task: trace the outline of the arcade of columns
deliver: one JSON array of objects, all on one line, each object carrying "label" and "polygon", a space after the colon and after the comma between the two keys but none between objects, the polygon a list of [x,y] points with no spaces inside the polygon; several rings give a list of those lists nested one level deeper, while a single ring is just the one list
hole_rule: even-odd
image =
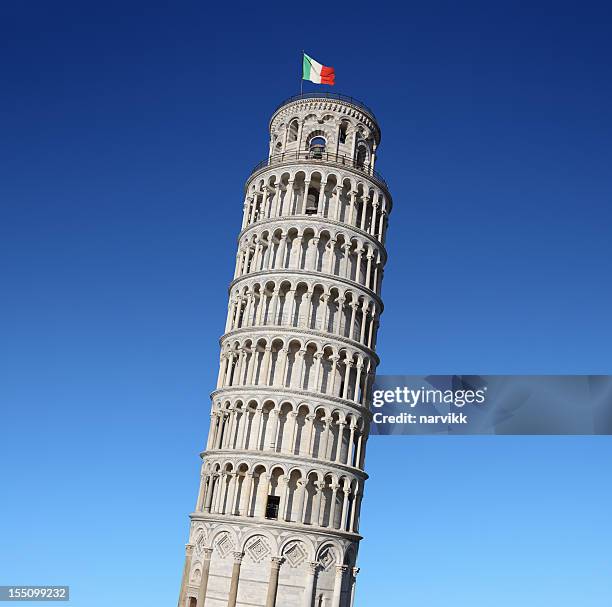
[{"label": "arcade of columns", "polygon": [[379,318],[383,308],[380,292],[386,258],[385,237],[392,202],[385,183],[373,169],[381,132],[370,110],[356,101],[306,95],[287,101],[274,114],[270,123],[270,155],[247,180],[243,219],[221,350],[217,387],[212,394],[211,425],[202,463],[200,488],[191,523],[178,607],[352,607],[354,601],[361,501],[366,478],[364,464],[370,418],[369,401],[378,359],[375,350]]}]

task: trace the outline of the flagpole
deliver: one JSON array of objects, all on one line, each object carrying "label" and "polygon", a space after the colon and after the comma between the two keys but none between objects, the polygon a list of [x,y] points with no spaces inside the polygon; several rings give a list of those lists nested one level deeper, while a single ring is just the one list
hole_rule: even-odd
[{"label": "flagpole", "polygon": [[[300,95],[304,94],[303,93],[303,73],[301,78],[300,76]],[[302,50],[302,70],[303,70],[304,52],[304,50]]]}]

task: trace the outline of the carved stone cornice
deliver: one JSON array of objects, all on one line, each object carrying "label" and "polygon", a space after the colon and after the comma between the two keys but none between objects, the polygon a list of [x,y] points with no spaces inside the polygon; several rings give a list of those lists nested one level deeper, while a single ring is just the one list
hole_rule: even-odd
[{"label": "carved stone cornice", "polygon": [[288,531],[297,536],[301,533],[311,536],[316,535],[325,538],[341,538],[350,542],[356,542],[361,540],[362,536],[357,533],[351,533],[335,529],[320,527],[313,525],[305,525],[301,523],[295,522],[288,523],[274,519],[259,519],[237,515],[225,515],[213,514],[202,512],[192,512],[189,516],[192,521],[213,522],[225,525],[231,522],[250,527],[255,529],[259,527],[271,529],[282,529]]},{"label": "carved stone cornice", "polygon": [[[364,238],[372,244],[380,251],[383,263],[387,262],[387,253],[385,245],[368,232],[358,227],[333,219],[321,216],[295,215],[284,215],[279,217],[274,217],[259,219],[242,229],[237,238],[237,244],[241,245],[241,240],[251,232],[256,232],[263,226],[273,230],[277,229],[281,229],[285,232],[290,228],[295,226],[287,224],[298,224],[310,229],[319,228],[323,230],[327,229],[331,226],[339,228],[334,237],[345,232],[352,232],[356,235]],[[268,224],[277,224],[270,228]]]},{"label": "carved stone cornice", "polygon": [[355,167],[338,162],[318,160],[311,158],[298,159],[294,158],[289,158],[285,160],[279,160],[253,171],[245,183],[244,190],[245,196],[248,191],[249,185],[256,179],[261,179],[263,174],[269,171],[272,173],[284,172],[291,171],[299,172],[304,170],[304,167],[310,167],[323,173],[328,177],[332,174],[336,175],[340,175],[342,180],[348,177],[346,173],[355,176],[357,182],[369,182],[374,186],[383,191],[387,197],[387,207],[389,211],[393,208],[393,204],[392,197],[386,184],[374,174],[367,173]]},{"label": "carved stone cornice", "polygon": [[224,334],[219,340],[219,344],[222,349],[226,341],[238,335],[253,335],[255,339],[260,339],[265,336],[269,336],[271,340],[280,335],[290,335],[297,338],[301,336],[318,338],[327,344],[335,342],[339,344],[337,349],[341,349],[344,345],[348,346],[357,352],[361,352],[373,359],[377,367],[380,362],[380,359],[375,351],[355,340],[341,336],[332,333],[298,327],[269,325],[238,328]]},{"label": "carved stone cornice", "polygon": [[317,402],[323,404],[340,405],[346,409],[359,411],[366,421],[371,421],[372,415],[371,411],[366,407],[353,401],[339,397],[295,388],[287,388],[268,386],[231,386],[216,389],[210,393],[210,398],[214,401],[215,397],[236,394],[244,399],[251,395],[260,395],[274,399],[275,396],[288,401],[297,403],[304,402],[312,403]]},{"label": "carved stone cornice", "polygon": [[260,278],[265,278],[276,275],[286,277],[293,276],[297,279],[302,278],[309,277],[315,282],[324,280],[328,280],[333,283],[341,283],[346,285],[350,288],[358,288],[373,299],[379,303],[381,314],[384,309],[382,299],[373,291],[360,283],[342,277],[331,275],[325,272],[319,271],[291,269],[279,269],[277,270],[264,270],[243,275],[233,279],[229,285],[228,290],[230,294],[235,285],[244,280]]},{"label": "carved stone cornice", "polygon": [[367,473],[359,468],[350,466],[333,461],[304,455],[297,455],[281,453],[270,451],[234,449],[211,449],[200,452],[200,457],[219,459],[226,461],[238,462],[255,460],[263,462],[281,463],[285,462],[294,469],[298,465],[303,462],[306,464],[305,469],[312,471],[318,471],[319,467],[322,476],[331,471],[335,470],[340,471],[338,475],[347,474],[356,479],[364,482],[370,477]]}]

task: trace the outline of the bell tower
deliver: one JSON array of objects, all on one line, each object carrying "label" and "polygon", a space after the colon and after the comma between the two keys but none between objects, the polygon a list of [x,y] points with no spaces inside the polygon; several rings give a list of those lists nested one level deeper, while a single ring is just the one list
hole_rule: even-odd
[{"label": "bell tower", "polygon": [[370,396],[377,364],[376,337],[382,306],[381,285],[386,258],[385,237],[392,201],[386,183],[374,168],[381,133],[373,112],[361,102],[341,94],[302,94],[284,101],[272,114],[268,157],[254,168],[245,185],[245,203],[234,277],[229,287],[229,303],[216,389],[211,394],[210,430],[203,456],[199,494],[191,522],[178,607],[353,607],[356,583],[360,508],[367,476],[364,465],[370,420]]}]

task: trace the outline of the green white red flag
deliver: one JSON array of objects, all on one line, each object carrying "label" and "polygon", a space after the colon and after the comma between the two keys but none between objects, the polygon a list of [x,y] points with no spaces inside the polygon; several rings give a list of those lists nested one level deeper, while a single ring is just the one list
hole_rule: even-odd
[{"label": "green white red flag", "polygon": [[310,81],[317,84],[323,84],[334,85],[335,81],[335,72],[333,67],[324,66],[305,53],[303,53],[303,74],[302,79]]}]

